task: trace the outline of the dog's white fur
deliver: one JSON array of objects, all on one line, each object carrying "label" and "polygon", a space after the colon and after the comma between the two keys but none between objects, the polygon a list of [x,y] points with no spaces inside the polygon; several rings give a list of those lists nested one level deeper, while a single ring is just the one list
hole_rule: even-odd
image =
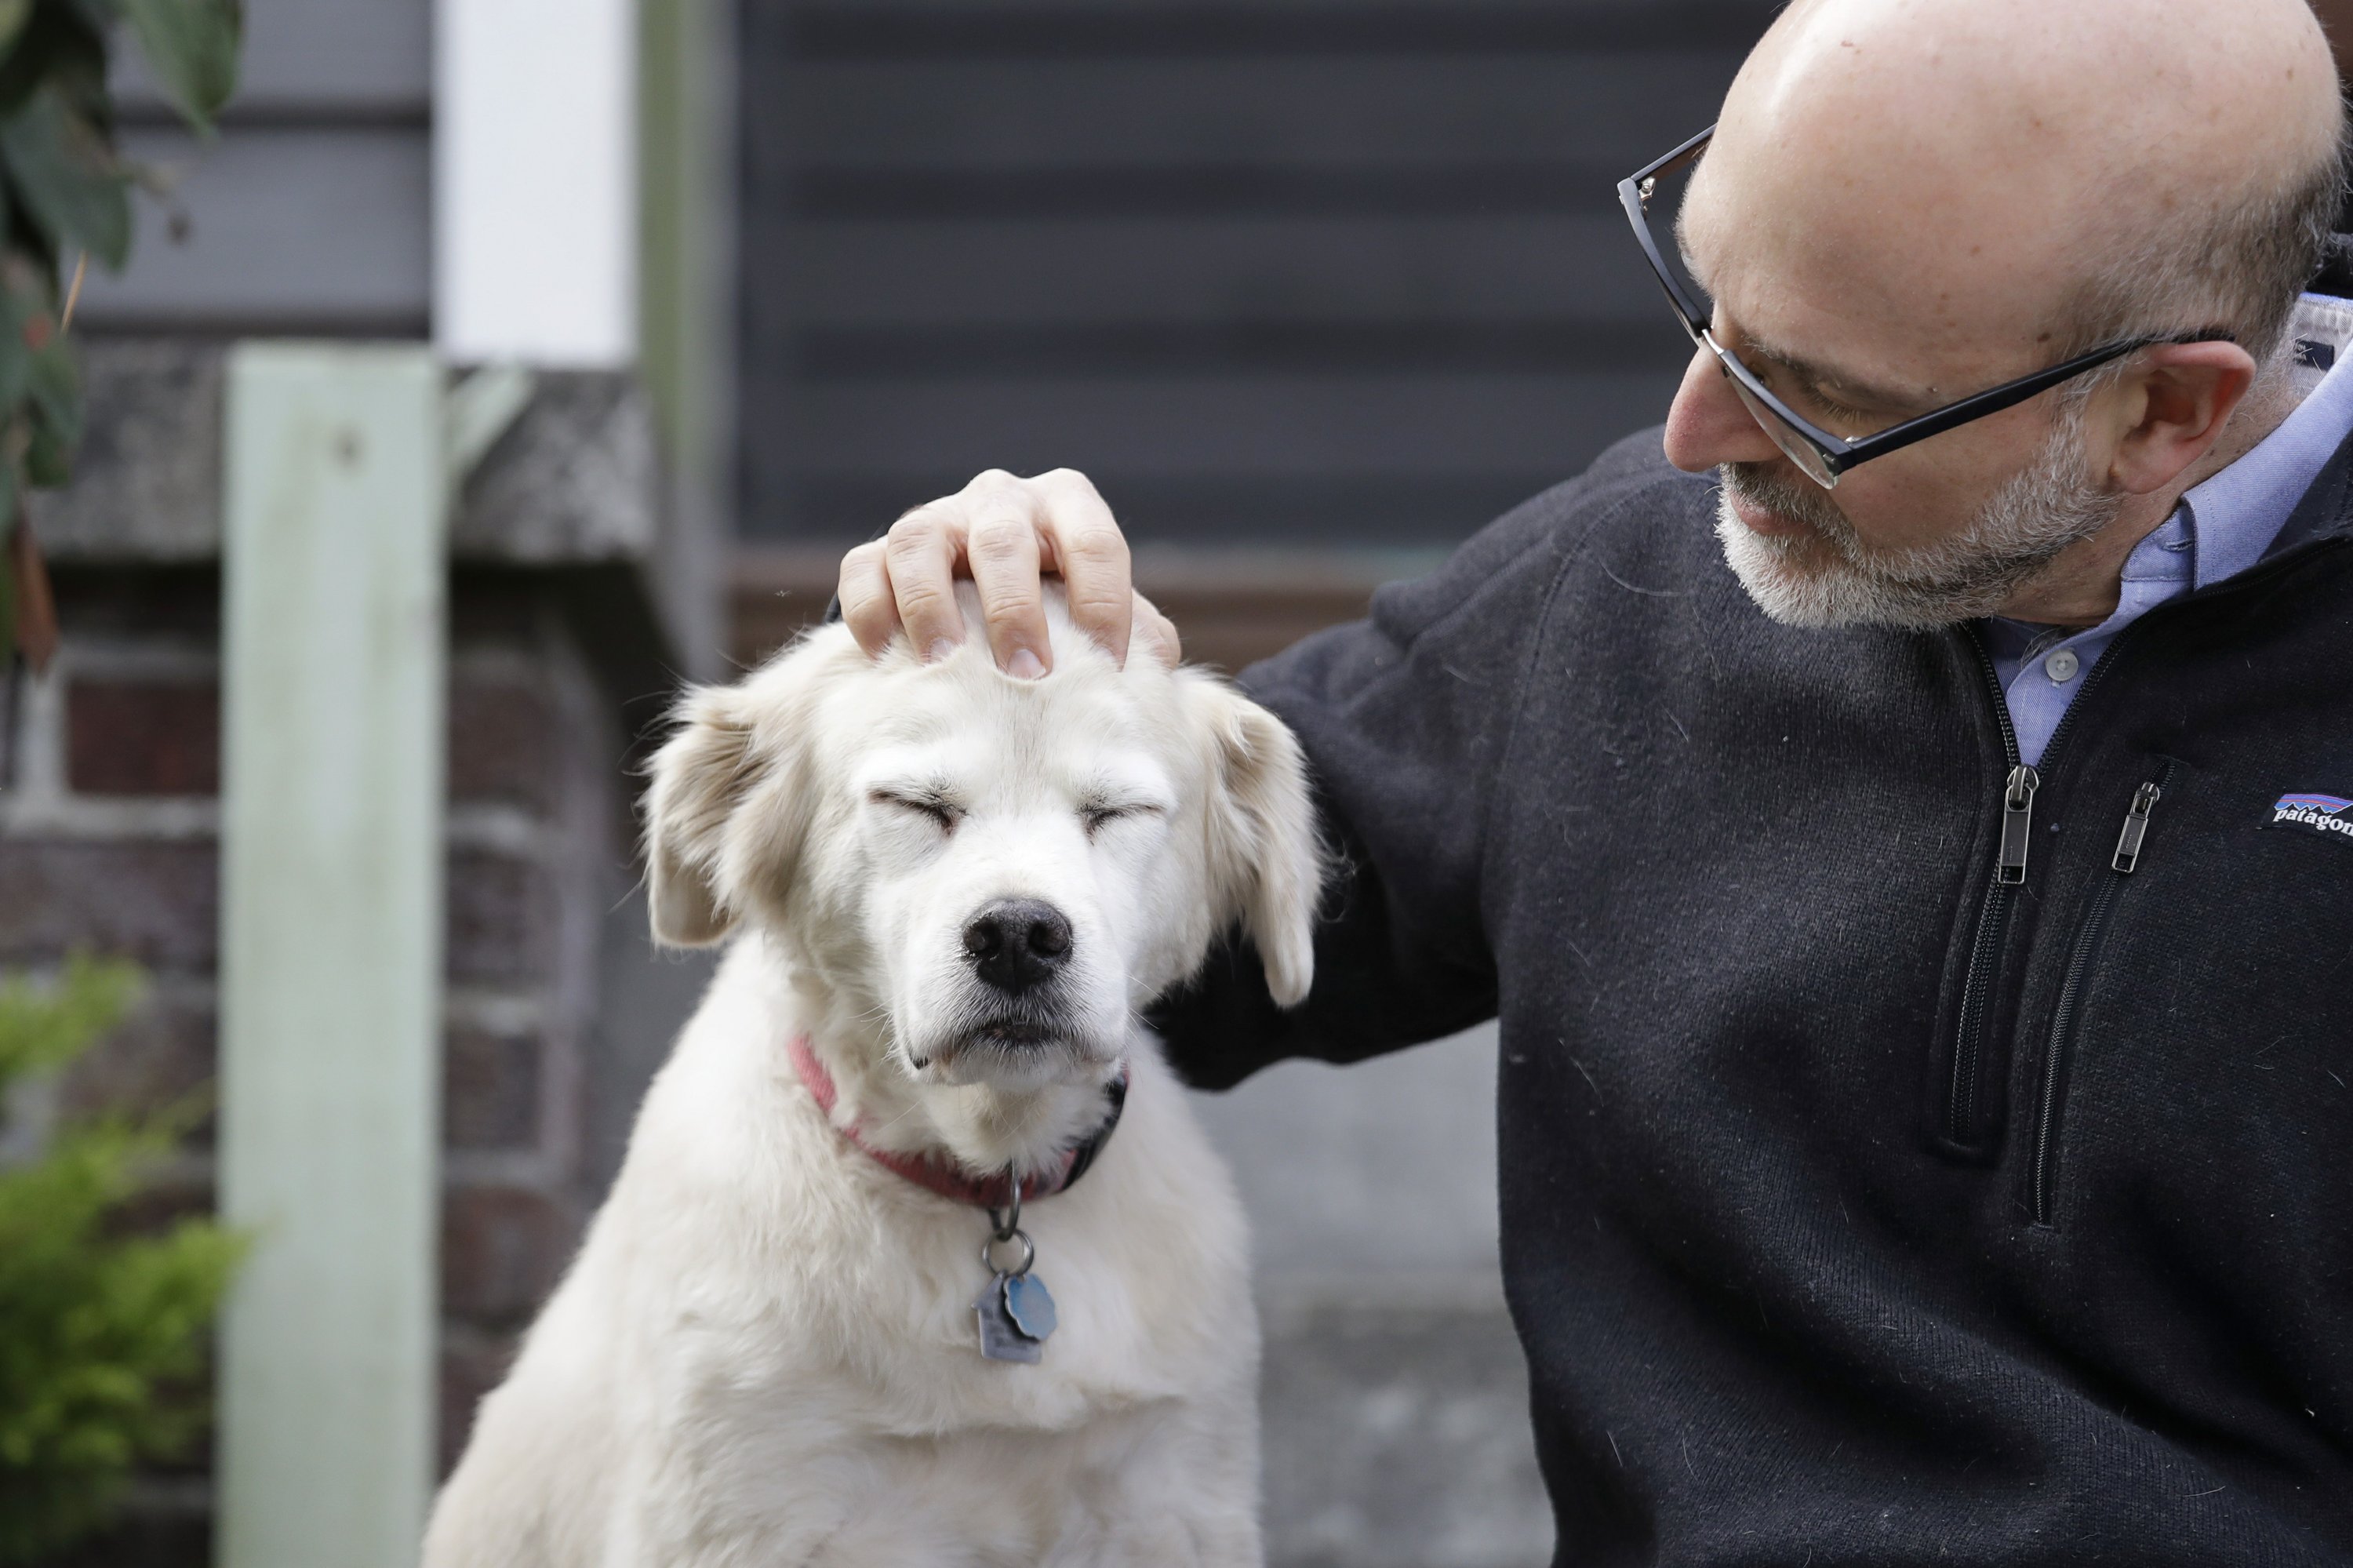
[{"label": "dog's white fur", "polygon": [[[1279,1001],[1305,994],[1319,866],[1298,747],[1279,722],[1214,679],[1136,655],[1123,673],[1050,605],[1054,673],[1034,683],[1003,676],[989,659],[968,588],[965,648],[929,666],[899,649],[870,662],[839,626],[818,631],[737,685],[694,693],[654,768],[647,831],[653,928],[668,943],[734,943],[646,1101],[617,1185],[504,1384],[481,1405],[467,1454],[438,1500],[424,1550],[427,1568],[1258,1564],[1257,1332],[1239,1202],[1135,1011],[1198,967],[1217,933],[1238,920],[1259,947]],[[896,1150],[947,1150],[974,1172],[1042,1167],[1102,1118],[1104,1087],[1124,1057],[1133,1076],[1124,1120],[1085,1180],[1023,1213],[1061,1319],[1038,1366],[986,1361],[976,1347],[985,1217],[885,1171],[829,1126],[786,1058],[793,1034],[805,1032],[840,1090],[835,1119]],[[993,1036],[960,933],[976,907],[1005,895],[1051,901],[1073,927],[1060,1014],[1046,1044]]]}]

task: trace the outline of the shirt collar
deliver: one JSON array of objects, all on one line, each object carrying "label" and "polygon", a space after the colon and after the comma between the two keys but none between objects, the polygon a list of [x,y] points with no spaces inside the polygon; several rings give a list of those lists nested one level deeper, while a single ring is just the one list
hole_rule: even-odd
[{"label": "shirt collar", "polygon": [[1991,618],[1985,623],[1998,659],[2031,661],[2063,642],[2103,647],[2112,634],[2158,604],[2249,569],[2269,548],[2353,427],[2353,301],[2308,293],[2302,297],[2291,331],[2295,344],[2292,383],[2301,402],[2272,433],[2238,460],[2185,494],[2173,514],[2136,546],[2123,566],[2117,609],[2097,627],[2075,630]]},{"label": "shirt collar", "polygon": [[2127,595],[2136,577],[2181,580],[2178,562],[2186,539],[2190,565],[2189,586],[2201,589],[2252,567],[2267,551],[2292,514],[2353,428],[2353,301],[2310,293],[2302,297],[2291,332],[2296,347],[2293,371],[2302,401],[2274,430],[2248,452],[2185,494],[2180,511],[2136,547],[2124,570]]}]

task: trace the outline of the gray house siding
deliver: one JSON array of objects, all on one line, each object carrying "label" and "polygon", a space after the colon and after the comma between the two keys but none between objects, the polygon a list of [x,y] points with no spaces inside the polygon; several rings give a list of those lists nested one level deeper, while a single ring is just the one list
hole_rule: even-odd
[{"label": "gray house siding", "polygon": [[1422,546],[1449,542],[1661,414],[1686,353],[1615,212],[1615,180],[1705,123],[1771,4],[1491,3],[1191,5],[774,3],[743,7],[740,508],[746,536],[777,542],[857,538],[986,465],[1085,467],[1142,540],[1193,544]]},{"label": "gray house siding", "polygon": [[79,322],[90,332],[421,336],[429,326],[431,55],[429,0],[248,0],[241,89],[213,140],[190,135],[142,77],[132,49],[119,66],[128,148],[172,182],[165,199],[138,201],[133,265],[121,278],[92,273]]}]

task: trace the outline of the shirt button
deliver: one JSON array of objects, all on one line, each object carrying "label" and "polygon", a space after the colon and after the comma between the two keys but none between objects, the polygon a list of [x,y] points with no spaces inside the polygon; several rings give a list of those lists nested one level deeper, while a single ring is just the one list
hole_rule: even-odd
[{"label": "shirt button", "polygon": [[2046,673],[2052,683],[2063,684],[2074,678],[2080,668],[2080,662],[2076,653],[2069,650],[2062,650],[2050,656],[2045,664]]}]

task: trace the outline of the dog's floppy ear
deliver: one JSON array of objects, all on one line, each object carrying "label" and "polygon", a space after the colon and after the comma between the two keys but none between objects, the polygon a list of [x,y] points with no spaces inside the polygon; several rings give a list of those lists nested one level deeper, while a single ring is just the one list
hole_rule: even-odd
[{"label": "dog's floppy ear", "polygon": [[719,874],[726,824],[756,777],[753,726],[740,688],[713,686],[692,691],[678,706],[679,728],[655,757],[645,807],[645,838],[651,931],[656,942],[677,947],[709,946],[726,937],[737,917],[721,892]]},{"label": "dog's floppy ear", "polygon": [[1305,1000],[1314,976],[1314,929],[1324,870],[1303,757],[1295,737],[1277,717],[1224,684],[1204,681],[1196,688],[1195,700],[1214,731],[1217,769],[1207,813],[1207,860],[1210,887],[1224,918],[1239,918],[1261,956],[1270,992],[1277,1003],[1287,1008]]}]

